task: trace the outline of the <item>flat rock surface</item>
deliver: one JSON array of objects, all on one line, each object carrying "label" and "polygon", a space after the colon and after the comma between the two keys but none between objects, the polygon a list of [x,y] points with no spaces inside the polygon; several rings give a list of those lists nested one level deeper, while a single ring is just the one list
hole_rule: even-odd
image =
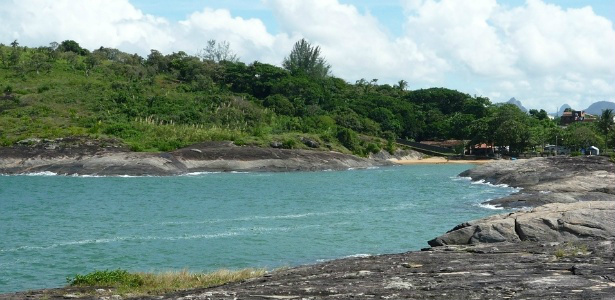
[{"label": "flat rock surface", "polygon": [[[259,278],[209,289],[195,290],[154,297],[143,297],[138,299],[344,299],[615,299],[615,255],[614,240],[580,240],[573,243],[542,243],[534,242],[483,244],[468,246],[450,246],[431,248],[425,251],[337,260],[275,272]],[[33,299],[64,299],[65,295],[81,295],[73,290],[49,290],[26,293],[0,295],[0,300]],[[82,299],[101,299],[101,296],[86,296]]]},{"label": "flat rock surface", "polygon": [[31,144],[23,144],[8,148],[0,148],[0,174],[12,174],[46,172],[68,175],[99,175],[103,176],[122,175],[151,175],[155,176],[178,175],[194,172],[217,171],[298,171],[339,170],[351,168],[366,168],[374,166],[389,165],[394,164],[384,160],[366,159],[336,152],[305,150],[264,148],[245,146],[237,146],[229,142],[211,142],[197,144],[171,152],[153,153],[145,153],[131,152],[121,146],[112,143],[101,145],[100,141],[83,141],[67,139],[59,139],[48,141],[34,140]]},{"label": "flat rock surface", "polygon": [[519,193],[507,197],[484,202],[488,204],[508,208],[533,207],[549,203],[567,203],[581,201],[615,201],[615,164],[611,163],[606,157],[594,156],[585,156],[573,157],[557,156],[555,157],[526,159],[520,160],[506,160],[494,161],[463,172],[459,176],[468,177],[475,181],[482,181],[493,184],[504,184],[522,189]]}]

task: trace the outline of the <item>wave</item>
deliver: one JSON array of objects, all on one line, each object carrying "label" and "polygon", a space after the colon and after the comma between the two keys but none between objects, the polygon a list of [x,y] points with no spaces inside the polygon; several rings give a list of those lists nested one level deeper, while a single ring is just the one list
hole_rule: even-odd
[{"label": "wave", "polygon": [[170,221],[157,223],[161,225],[180,225],[203,224],[212,224],[228,222],[243,222],[263,220],[286,220],[335,215],[348,215],[365,213],[371,211],[375,211],[382,212],[404,210],[411,208],[416,207],[416,203],[399,203],[389,207],[369,208],[357,210],[341,210],[322,212],[310,212],[293,214],[289,214],[265,216],[252,216],[235,218],[225,219],[217,219],[194,221]]},{"label": "wave", "polygon": [[218,174],[223,172],[204,171],[200,172],[192,172],[181,175],[179,176],[198,176],[212,174]]},{"label": "wave", "polygon": [[482,208],[493,210],[502,210],[505,208],[489,204],[483,203],[478,204],[476,205]]},{"label": "wave", "polygon": [[58,176],[59,174],[49,171],[40,171],[42,172],[38,172],[26,173],[18,174],[16,175],[27,176]]},{"label": "wave", "polygon": [[505,184],[493,184],[488,182],[483,179],[480,180],[471,182],[471,184],[478,185],[486,185],[491,187],[504,188],[511,188],[509,185]]},{"label": "wave", "polygon": [[244,227],[232,229],[225,232],[209,234],[184,235],[174,236],[122,236],[110,238],[87,239],[61,242],[42,246],[20,246],[12,248],[0,249],[0,252],[12,252],[32,250],[46,250],[60,247],[86,245],[99,244],[107,244],[117,242],[146,241],[156,241],[154,240],[170,241],[204,239],[210,239],[223,238],[235,236],[260,234],[274,232],[285,232],[320,227],[322,226],[318,224],[313,224],[311,225],[279,227]]}]

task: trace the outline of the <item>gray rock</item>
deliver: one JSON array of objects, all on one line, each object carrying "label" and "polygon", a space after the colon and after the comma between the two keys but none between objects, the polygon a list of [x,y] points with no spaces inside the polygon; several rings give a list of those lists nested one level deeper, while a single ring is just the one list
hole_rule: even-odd
[{"label": "gray rock", "polygon": [[312,139],[304,137],[301,137],[301,141],[307,146],[311,148],[318,148],[320,147],[320,143]]},{"label": "gray rock", "polygon": [[283,144],[281,142],[277,141],[273,141],[270,143],[270,147],[274,148],[279,149],[283,148]]},{"label": "gray rock", "polygon": [[271,171],[275,172],[294,171],[341,170],[351,168],[366,168],[376,166],[391,165],[391,162],[367,159],[336,152],[323,151],[261,148],[247,146],[239,147],[229,142],[209,142],[197,144],[171,152],[161,153],[147,153],[131,152],[116,148],[109,149],[96,146],[90,147],[79,145],[75,147],[62,145],[54,149],[39,147],[32,148],[28,146],[8,148],[0,148],[0,173],[7,174],[33,173],[47,171],[59,174],[100,175],[108,176],[117,175],[154,175],[161,176],[185,174],[191,172],[218,171]]},{"label": "gray rock", "polygon": [[572,241],[582,239],[591,239],[602,240],[615,237],[615,202],[609,201],[588,201],[586,202],[564,203],[556,203],[540,206],[531,210],[497,215],[461,224],[445,234],[428,242],[430,246],[457,245],[462,245],[484,243],[533,241],[540,242],[553,242]]}]

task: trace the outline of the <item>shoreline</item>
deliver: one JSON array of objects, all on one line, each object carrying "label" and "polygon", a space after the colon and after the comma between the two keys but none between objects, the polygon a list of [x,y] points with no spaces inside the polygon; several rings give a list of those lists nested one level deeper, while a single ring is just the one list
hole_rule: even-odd
[{"label": "shoreline", "polygon": [[447,159],[443,157],[430,157],[426,158],[419,159],[403,160],[395,160],[393,159],[388,161],[402,165],[430,164],[473,164],[477,165],[486,164],[493,162],[493,160],[486,159],[482,160],[455,160]]},{"label": "shoreline", "polygon": [[[365,299],[379,298],[480,299],[522,298],[527,299],[559,299],[563,295],[568,299],[603,299],[615,293],[615,285],[611,276],[615,265],[615,201],[579,201],[571,203],[555,203],[504,214],[494,214],[488,217],[463,223],[441,236],[429,241],[431,247],[405,253],[376,255],[363,258],[343,258],[311,265],[304,265],[269,273],[262,277],[212,288],[180,291],[160,296],[143,296],[138,299],[283,299],[342,299],[346,298]],[[543,158],[520,161],[498,161],[492,164],[483,164],[459,175],[496,184],[506,184],[530,190],[537,187],[543,189],[550,183],[553,193],[572,194],[562,183],[573,183],[598,175],[596,184],[608,184],[615,175],[615,165],[602,158],[560,158]],[[27,297],[33,299],[64,299],[69,288],[0,294],[0,300],[15,300]],[[428,158],[421,160],[407,160],[408,164],[445,164],[447,160]],[[82,299],[102,299],[94,294],[86,294]],[[530,182],[526,178],[542,177],[548,180]],[[560,177],[543,176],[556,169]],[[605,187],[604,194],[615,194]],[[595,185],[593,189],[602,189],[602,185]],[[458,160],[450,163],[471,163]],[[586,169],[577,168],[582,164]]]}]

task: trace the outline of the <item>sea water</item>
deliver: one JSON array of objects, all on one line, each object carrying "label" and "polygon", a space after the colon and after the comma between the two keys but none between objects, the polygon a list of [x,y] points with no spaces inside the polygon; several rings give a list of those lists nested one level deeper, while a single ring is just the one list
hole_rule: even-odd
[{"label": "sea water", "polygon": [[415,165],[361,170],[283,173],[202,173],[172,177],[80,177],[52,176],[48,173],[35,176],[0,176],[0,292],[7,292],[64,286],[67,277],[98,270],[113,269],[153,272],[187,269],[191,271],[211,271],[222,268],[237,269],[251,267],[271,269],[283,266],[293,266],[358,255],[373,255],[417,250],[427,246],[426,241],[443,233],[462,222],[501,212],[480,206],[481,202],[510,194],[511,188],[474,183],[456,175],[473,165]]}]

